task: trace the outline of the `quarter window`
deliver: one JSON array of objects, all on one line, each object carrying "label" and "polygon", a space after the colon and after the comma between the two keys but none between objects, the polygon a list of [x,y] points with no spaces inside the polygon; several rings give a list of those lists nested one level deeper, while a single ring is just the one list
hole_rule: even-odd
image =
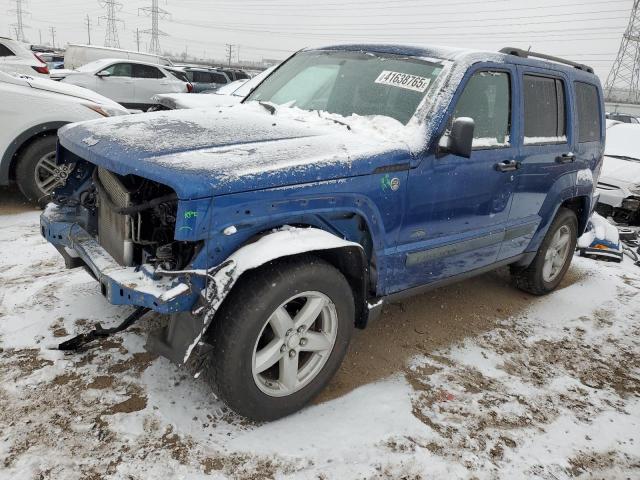
[{"label": "quarter window", "polygon": [[15,56],[15,55],[7,46],[0,44],[0,57],[2,57]]},{"label": "quarter window", "polygon": [[548,144],[563,143],[567,142],[566,133],[566,126],[565,91],[564,84],[561,80],[542,76],[524,75],[524,89],[523,93],[524,99],[524,128],[525,144]]},{"label": "quarter window", "polygon": [[579,143],[593,142],[600,141],[601,132],[600,107],[598,92],[595,86],[581,82],[575,82],[576,101],[577,105],[579,139]]},{"label": "quarter window", "polygon": [[453,118],[466,117],[472,118],[475,123],[473,147],[477,149],[482,149],[508,146],[510,142],[510,116],[511,106],[510,75],[505,72],[484,71],[476,73],[471,77],[458,101]]}]

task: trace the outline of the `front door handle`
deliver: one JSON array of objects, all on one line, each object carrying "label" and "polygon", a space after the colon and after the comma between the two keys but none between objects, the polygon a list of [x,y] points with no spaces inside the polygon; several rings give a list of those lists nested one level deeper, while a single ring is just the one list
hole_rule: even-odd
[{"label": "front door handle", "polygon": [[520,166],[520,162],[519,162],[515,160],[505,160],[505,161],[495,164],[495,168],[497,171],[504,172],[508,172],[517,170]]},{"label": "front door handle", "polygon": [[574,162],[576,158],[575,154],[571,152],[567,153],[565,153],[557,157],[556,158],[556,162],[559,163],[563,164],[570,163]]}]

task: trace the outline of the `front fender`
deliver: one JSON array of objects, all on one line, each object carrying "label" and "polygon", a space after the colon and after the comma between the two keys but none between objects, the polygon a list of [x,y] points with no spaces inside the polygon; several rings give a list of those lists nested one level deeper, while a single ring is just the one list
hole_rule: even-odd
[{"label": "front fender", "polygon": [[193,312],[185,312],[173,315],[168,327],[150,337],[147,343],[147,349],[160,354],[181,365],[188,361],[193,351],[205,334],[223,302],[238,280],[244,273],[277,259],[310,252],[333,250],[343,248],[355,248],[362,251],[362,245],[345,240],[323,230],[315,228],[296,228],[287,226],[263,235],[257,240],[241,247],[226,260],[212,269],[190,272],[195,275],[205,275],[207,279],[206,287],[203,291],[198,305]]}]

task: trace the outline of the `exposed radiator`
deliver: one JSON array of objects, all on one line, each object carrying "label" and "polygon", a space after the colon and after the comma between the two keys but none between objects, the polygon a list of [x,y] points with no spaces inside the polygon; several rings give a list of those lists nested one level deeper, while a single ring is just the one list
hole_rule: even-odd
[{"label": "exposed radiator", "polygon": [[102,168],[98,168],[98,178],[102,187],[99,197],[100,201],[98,212],[98,239],[101,246],[120,264],[124,266],[133,266],[133,245],[131,231],[131,216],[118,214],[109,208],[109,204],[102,196],[108,195],[112,203],[118,207],[131,207],[131,193],[116,175]]}]

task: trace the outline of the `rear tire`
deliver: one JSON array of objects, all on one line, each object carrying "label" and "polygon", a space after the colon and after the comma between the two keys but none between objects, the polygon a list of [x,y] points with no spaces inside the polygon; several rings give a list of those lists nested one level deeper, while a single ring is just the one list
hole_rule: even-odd
[{"label": "rear tire", "polygon": [[578,222],[575,213],[571,210],[561,207],[549,229],[532,263],[527,268],[511,268],[512,277],[517,288],[535,295],[544,295],[553,291],[563,279],[570,265],[576,247]]},{"label": "rear tire", "polygon": [[328,263],[312,255],[272,262],[252,272],[238,282],[214,319],[207,340],[214,346],[205,366],[204,376],[230,408],[239,414],[256,421],[270,421],[293,413],[304,407],[325,387],[339,367],[346,353],[354,325],[354,300],[351,287],[341,272]]},{"label": "rear tire", "polygon": [[52,189],[47,190],[55,180],[56,171],[53,166],[55,161],[57,137],[54,135],[47,135],[33,140],[22,152],[18,158],[15,172],[17,185],[25,197],[31,202],[43,207],[48,203]]}]

